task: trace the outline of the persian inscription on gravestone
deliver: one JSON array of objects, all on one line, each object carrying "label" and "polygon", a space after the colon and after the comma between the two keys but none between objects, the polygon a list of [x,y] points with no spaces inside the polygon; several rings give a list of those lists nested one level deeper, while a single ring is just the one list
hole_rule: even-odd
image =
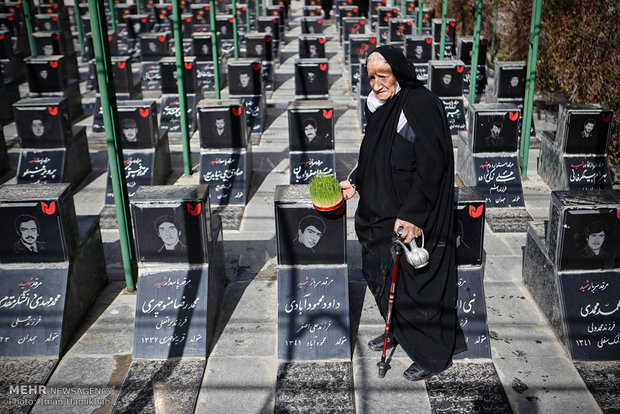
[{"label": "persian inscription on gravestone", "polygon": [[608,173],[607,160],[605,156],[574,157],[565,156],[564,160],[567,172],[568,184],[569,189],[602,189],[610,187],[610,178]]},{"label": "persian inscription on gravestone", "polygon": [[[451,135],[457,135],[461,131],[466,131],[467,128],[465,118],[464,109],[463,98],[442,98],[443,103],[450,130]],[[428,73],[426,73],[426,77],[428,80]],[[416,66],[417,71],[418,66]]]},{"label": "persian inscription on gravestone", "polygon": [[290,153],[290,184],[308,184],[315,175],[335,175],[335,154],[331,151],[328,152]]},{"label": "persian inscription on gravestone", "polygon": [[486,309],[483,282],[483,267],[476,267],[469,269],[459,268],[457,311],[457,316],[465,337],[468,350],[461,355],[457,355],[457,357],[477,358],[490,358],[491,356],[487,323],[486,318]]},{"label": "persian inscription on gravestone", "polygon": [[517,207],[524,206],[520,175],[516,157],[484,157],[474,156],[474,165],[476,176],[477,186],[486,198],[487,207]]},{"label": "persian inscription on gravestone", "polygon": [[17,178],[19,182],[25,184],[40,183],[44,184],[49,183],[57,183],[62,182],[66,151],[64,150],[47,150],[43,151],[22,151],[20,154],[19,168]]}]

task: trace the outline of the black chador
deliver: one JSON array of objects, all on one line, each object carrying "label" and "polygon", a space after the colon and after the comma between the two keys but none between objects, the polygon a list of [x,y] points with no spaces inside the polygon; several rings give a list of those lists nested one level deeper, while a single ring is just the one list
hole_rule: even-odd
[{"label": "black chador", "polygon": [[[395,95],[372,113],[366,107],[367,123],[366,131],[360,150],[358,167],[351,177],[361,197],[356,214],[356,231],[362,247],[363,274],[385,318],[393,265],[390,250],[394,223],[396,218],[412,223],[423,230],[425,237],[425,248],[430,252],[430,262],[426,267],[416,270],[401,256],[392,319],[393,334],[400,346],[418,366],[430,372],[438,372],[446,368],[454,353],[463,351],[466,347],[456,313],[457,285],[453,204],[454,166],[452,142],[442,102],[416,79],[414,70],[399,50],[385,46],[376,49],[388,62],[401,88]],[[401,111],[406,118],[407,126],[398,128]]]}]

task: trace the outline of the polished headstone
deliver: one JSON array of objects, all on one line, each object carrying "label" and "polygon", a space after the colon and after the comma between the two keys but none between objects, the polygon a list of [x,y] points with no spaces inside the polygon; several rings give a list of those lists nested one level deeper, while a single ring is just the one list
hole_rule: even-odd
[{"label": "polished headstone", "polygon": [[316,99],[327,98],[329,86],[328,77],[328,59],[295,59],[295,95],[296,99]]},{"label": "polished headstone", "polygon": [[242,99],[230,99],[228,100],[203,100],[198,103],[197,108],[198,121],[200,144],[200,148],[246,148],[248,140],[248,129],[245,114],[245,105]]},{"label": "polished headstone", "polygon": [[290,179],[290,184],[309,184],[312,179],[318,175],[334,175],[336,170],[336,163],[334,151],[325,151],[290,152],[289,153]]},{"label": "polished headstone", "polygon": [[412,35],[414,31],[415,27],[415,23],[414,19],[408,18],[391,18],[389,22],[389,42],[403,42],[407,36]]},{"label": "polished headstone", "polygon": [[495,63],[494,90],[497,98],[523,98],[525,93],[525,83],[527,62],[523,61],[501,61]]},{"label": "polished headstone", "polygon": [[230,95],[239,95],[243,96],[248,95],[261,95],[263,92],[263,88],[261,66],[260,60],[253,58],[242,58],[228,61],[228,82]]},{"label": "polished headstone", "polygon": [[455,210],[456,208],[455,222],[457,261],[457,265],[479,265],[483,264],[484,256],[484,252],[483,248],[484,244],[485,204],[485,198],[477,188],[473,187],[457,187],[455,190]]},{"label": "polished headstone", "polygon": [[519,136],[519,121],[521,112],[515,105],[507,104],[473,104],[469,106],[469,119],[470,125],[468,131],[469,147],[474,154],[481,153],[500,153],[502,152],[513,153],[517,151]]},{"label": "polished headstone", "polygon": [[334,150],[334,106],[332,101],[294,101],[289,104],[288,111],[289,151],[309,151]]},{"label": "polished headstone", "polygon": [[[459,36],[457,50],[457,58],[463,61],[467,65],[471,65],[473,42],[473,36]],[[483,67],[486,63],[486,56],[488,40],[485,36],[480,36],[479,42],[478,57],[478,65]]]},{"label": "polished headstone", "polygon": [[51,97],[49,98],[28,98],[22,99],[13,105],[14,117],[16,124],[18,139],[23,148],[52,148],[65,147],[74,138],[69,111],[69,104],[67,99],[63,97]]},{"label": "polished headstone", "polygon": [[[482,65],[477,67],[476,78],[476,95],[480,96],[484,94],[487,88],[487,84],[486,67]],[[463,77],[463,94],[467,96],[469,95],[470,85],[472,77],[471,73],[472,69],[470,65],[466,65]]]},{"label": "polished headstone", "polygon": [[252,173],[252,159],[250,147],[246,149],[202,149],[200,155],[200,173],[199,182],[208,184],[211,197],[211,204],[215,206],[220,205],[244,205],[248,202],[249,196],[250,184]]},{"label": "polished headstone", "polygon": [[[464,106],[464,97],[442,97],[441,99],[443,103],[451,135],[456,135],[467,130],[466,118]],[[428,66],[424,64],[415,64],[417,71],[418,66],[422,68],[428,68]],[[421,79],[419,75],[417,79]]]},{"label": "polished headstone", "polygon": [[430,86],[430,90],[434,92],[441,97],[453,97],[462,96],[463,86],[463,78],[465,67],[464,63],[459,60],[431,60],[429,63],[429,78],[428,82]]},{"label": "polished headstone", "polygon": [[467,345],[467,350],[454,356],[457,359],[469,358],[472,359],[482,358],[491,359],[491,353],[490,340],[487,323],[487,315],[483,283],[484,275],[484,266],[459,266],[458,271],[457,317],[465,337],[465,341]]},{"label": "polished headstone", "polygon": [[310,59],[325,58],[325,47],[326,39],[325,35],[319,34],[303,34],[298,37],[299,51],[299,57],[303,59]]},{"label": "polished headstone", "polygon": [[405,54],[409,62],[416,63],[425,63],[433,58],[432,36],[428,35],[408,35],[404,36],[405,46]]},{"label": "polished headstone", "polygon": [[323,22],[324,20],[322,16],[305,16],[300,19],[301,30],[302,34],[318,34],[323,33]]}]

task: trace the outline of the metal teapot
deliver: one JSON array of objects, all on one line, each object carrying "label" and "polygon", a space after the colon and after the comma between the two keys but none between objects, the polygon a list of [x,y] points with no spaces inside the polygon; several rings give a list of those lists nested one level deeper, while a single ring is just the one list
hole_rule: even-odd
[{"label": "metal teapot", "polygon": [[422,232],[422,243],[421,247],[418,247],[415,238],[408,244],[410,248],[407,248],[407,245],[398,238],[394,241],[398,243],[403,247],[403,249],[407,262],[416,269],[419,269],[427,265],[429,260],[429,255],[428,251],[424,247],[424,235]]}]

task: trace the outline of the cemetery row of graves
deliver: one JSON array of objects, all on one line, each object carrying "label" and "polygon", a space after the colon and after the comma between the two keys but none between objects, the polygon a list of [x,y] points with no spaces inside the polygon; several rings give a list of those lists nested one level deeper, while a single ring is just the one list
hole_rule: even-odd
[{"label": "cemetery row of graves", "polygon": [[[548,221],[532,222],[525,207],[519,160],[527,62],[495,62],[494,69],[487,68],[487,37],[478,38],[478,62],[471,62],[475,36],[455,36],[455,19],[441,20],[431,8],[419,8],[416,1],[407,0],[397,7],[380,0],[371,0],[367,17],[349,0],[335,0],[330,21],[316,0],[307,0],[294,17],[288,0],[234,4],[229,1],[180,2],[181,42],[173,36],[172,4],[141,0],[139,4],[105,4],[110,24],[105,34],[111,62],[118,123],[138,271],[133,359],[205,358],[205,363],[226,284],[222,220],[212,209],[223,206],[245,206],[250,200],[254,138],[264,131],[270,97],[278,87],[276,74],[283,60],[281,50],[286,42],[298,42],[298,56],[294,57],[294,93],[287,108],[290,185],[277,187],[273,198],[278,262],[278,359],[283,360],[351,360],[352,352],[348,283],[346,214],[323,213],[313,208],[306,183],[319,174],[335,174],[337,161],[334,98],[330,93],[327,41],[337,43],[348,72],[344,75],[358,111],[358,123],[348,127],[365,131],[364,109],[370,86],[364,63],[369,51],[382,44],[400,47],[422,81],[442,99],[456,150],[456,173],[464,186],[455,188],[457,255],[459,270],[458,314],[469,348],[456,358],[491,359],[484,290],[484,237],[486,216],[506,211],[517,212],[527,235],[522,279],[574,361],[619,360],[620,329],[613,318],[620,307],[620,287],[616,285],[620,263],[620,191],[612,189],[606,157],[613,112],[601,104],[560,106],[556,132],[542,134],[536,171],[552,190]],[[15,123],[19,152],[17,169],[12,170],[4,137],[0,135],[0,172],[16,183],[0,185],[0,220],[7,236],[0,241],[0,321],[0,356],[7,358],[61,357],[89,306],[96,300],[107,281],[98,217],[76,216],[73,192],[91,172],[89,138],[108,131],[98,83],[97,40],[93,38],[89,3],[79,3],[73,7],[52,0],[29,5],[32,19],[28,23],[23,2],[0,2],[0,124]],[[170,140],[178,140],[184,123],[180,111],[186,105],[188,134],[200,144],[198,185],[167,185],[171,170]],[[182,48],[184,96],[179,96],[176,47]],[[111,206],[116,202],[109,171],[105,203]],[[302,32],[296,39],[286,35],[295,19]],[[90,113],[94,122],[88,127],[75,125]],[[469,101],[472,73],[476,74],[474,101]],[[334,39],[322,31],[330,24],[337,28]],[[122,389],[116,404],[130,404]],[[96,96],[90,107],[82,101],[87,94]],[[25,82],[29,93],[19,95]],[[33,36],[24,36],[30,24]]]}]

